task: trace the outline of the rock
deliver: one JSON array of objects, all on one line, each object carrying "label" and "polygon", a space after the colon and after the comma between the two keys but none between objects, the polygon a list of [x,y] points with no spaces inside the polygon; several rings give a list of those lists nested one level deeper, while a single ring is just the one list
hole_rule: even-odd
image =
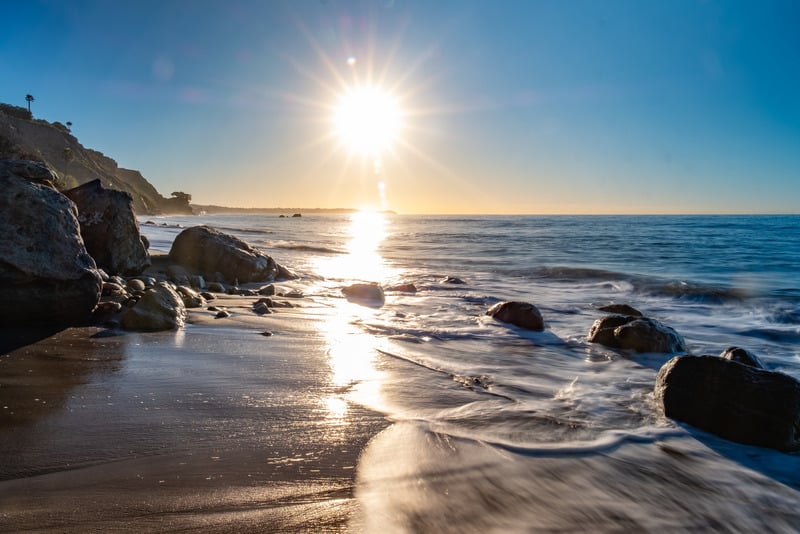
[{"label": "rock", "polygon": [[108,272],[129,275],[139,274],[150,265],[150,257],[141,235],[133,207],[133,201],[129,192],[103,188],[99,180],[94,180],[64,192],[78,207],[81,234],[88,252],[94,259],[97,265]]},{"label": "rock", "polygon": [[486,314],[501,322],[513,324],[522,328],[537,331],[543,331],[545,328],[543,317],[537,307],[532,304],[526,302],[512,301],[497,303],[489,309]]},{"label": "rock", "polygon": [[160,283],[152,288],[147,290],[137,303],[123,314],[121,323],[123,328],[131,330],[151,331],[177,329],[184,325],[186,310],[182,298],[167,283]]},{"label": "rock", "polygon": [[268,304],[264,302],[256,302],[253,306],[253,311],[260,315],[270,314],[273,312],[269,308]]},{"label": "rock", "polygon": [[43,165],[25,161],[0,161],[0,262],[0,324],[24,323],[55,324],[76,324],[87,320],[100,299],[102,280],[94,261],[88,253],[81,238],[77,210],[73,202],[47,185],[31,182],[26,176],[40,176],[42,182],[46,182],[45,176],[52,177],[52,172]]},{"label": "rock", "polygon": [[231,316],[231,315],[228,311],[224,310],[220,310],[216,313],[215,318],[218,319],[227,318]]},{"label": "rock", "polygon": [[300,213],[295,213],[291,216],[294,218],[297,218],[302,217],[302,214]]},{"label": "rock", "polygon": [[416,293],[418,288],[412,283],[402,283],[404,284],[399,284],[387,287],[386,290],[388,291],[392,291],[410,293]]},{"label": "rock", "polygon": [[181,297],[186,308],[196,308],[203,307],[206,303],[204,297],[189,287],[183,286],[178,286],[176,290]]},{"label": "rock", "polygon": [[210,283],[209,283],[207,288],[209,292],[220,293],[227,293],[227,290],[223,284],[218,282],[212,282]]},{"label": "rock", "polygon": [[462,285],[467,283],[463,280],[457,277],[449,276],[447,276],[440,280],[440,283],[447,284]]},{"label": "rock", "polygon": [[259,295],[268,296],[272,296],[276,294],[276,289],[274,285],[273,284],[269,284],[261,287],[257,290]]},{"label": "rock", "polygon": [[773,448],[783,451],[800,451],[800,382],[784,374],[760,369],[718,357],[710,356],[680,356],[671,359],[659,371],[654,392],[657,403],[665,415],[727,439],[741,443]]},{"label": "rock", "polygon": [[106,301],[104,302],[99,302],[93,312],[93,320],[100,323],[105,322],[115,315],[121,312],[122,306],[119,302],[111,301]]},{"label": "rock", "polygon": [[172,261],[189,268],[198,270],[211,278],[217,271],[231,284],[274,280],[281,277],[285,271],[270,257],[257,250],[247,243],[233,236],[225,234],[207,226],[198,226],[183,230],[175,239],[169,254]]},{"label": "rock", "polygon": [[640,317],[644,315],[641,312],[627,304],[612,304],[604,306],[597,308],[601,311],[609,313],[623,315]]},{"label": "rock", "polygon": [[729,347],[720,354],[721,358],[747,365],[760,369],[766,369],[766,367],[762,361],[754,354],[742,348],[736,347]]},{"label": "rock", "polygon": [[190,278],[191,274],[181,265],[171,264],[167,266],[166,273],[168,279],[180,285],[190,285]]},{"label": "rock", "polygon": [[146,286],[143,280],[137,279],[129,279],[127,283],[128,288],[133,291],[145,291]]},{"label": "rock", "polygon": [[127,296],[124,287],[119,284],[110,281],[102,283],[101,292],[101,296]]},{"label": "rock", "polygon": [[382,287],[376,283],[357,283],[343,288],[342,292],[348,301],[364,305],[380,307],[385,303],[385,297]]},{"label": "rock", "polygon": [[620,315],[611,315],[595,321],[589,332],[588,341],[615,348],[633,350],[637,352],[666,353],[684,352],[686,349],[684,340],[675,330],[651,318]]},{"label": "rock", "polygon": [[200,295],[208,301],[209,300],[215,300],[216,298],[216,296],[214,294],[207,291],[202,291],[204,292],[200,292]]},{"label": "rock", "polygon": [[287,298],[304,298],[304,294],[301,290],[293,289],[289,291],[281,294],[280,296]]}]

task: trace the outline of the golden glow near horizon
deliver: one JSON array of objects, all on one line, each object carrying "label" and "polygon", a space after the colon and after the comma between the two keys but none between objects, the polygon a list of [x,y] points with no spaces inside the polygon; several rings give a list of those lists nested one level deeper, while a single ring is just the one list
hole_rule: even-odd
[{"label": "golden glow near horizon", "polygon": [[397,101],[391,94],[377,86],[357,86],[349,88],[339,99],[334,109],[334,127],[339,140],[350,150],[362,156],[373,158],[378,162],[383,152],[391,148],[399,133],[403,123],[401,110]]}]

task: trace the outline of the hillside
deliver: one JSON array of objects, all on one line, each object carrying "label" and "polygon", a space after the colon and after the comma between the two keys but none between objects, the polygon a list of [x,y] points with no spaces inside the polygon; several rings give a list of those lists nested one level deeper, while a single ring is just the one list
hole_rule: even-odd
[{"label": "hillside", "polygon": [[138,171],[120,168],[116,161],[100,152],[84,147],[71,133],[68,127],[58,122],[52,123],[32,117],[27,109],[0,103],[0,159],[27,159],[44,162],[58,173],[60,181],[57,185],[59,189],[66,190],[99,178],[104,186],[130,193],[133,199],[134,208],[138,214],[146,215],[176,213],[192,213],[187,198],[165,198]]}]

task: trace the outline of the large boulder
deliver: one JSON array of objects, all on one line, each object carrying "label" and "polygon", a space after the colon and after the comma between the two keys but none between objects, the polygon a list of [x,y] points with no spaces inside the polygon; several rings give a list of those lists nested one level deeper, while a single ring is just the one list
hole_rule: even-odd
[{"label": "large boulder", "polygon": [[135,275],[140,273],[151,264],[146,242],[142,239],[133,207],[132,196],[127,192],[104,188],[98,179],[64,192],[78,207],[81,234],[88,252],[94,259],[97,265],[110,274]]},{"label": "large boulder", "polygon": [[768,447],[784,451],[800,450],[800,382],[787,375],[762,369],[714,356],[681,356],[670,359],[659,371],[654,392],[657,403],[665,415],[730,440],[746,444]]},{"label": "large boulder", "polygon": [[683,338],[673,329],[652,318],[624,315],[611,315],[595,321],[590,330],[588,338],[589,342],[601,344],[613,348],[626,349],[644,353],[668,353],[685,352],[686,348]]},{"label": "large boulder", "polygon": [[221,273],[229,283],[241,283],[293,278],[292,274],[269,257],[242,240],[207,226],[198,226],[185,229],[174,240],[169,255],[172,261],[185,267],[199,271],[211,279],[217,273]]},{"label": "large boulder", "polygon": [[526,302],[510,301],[495,304],[485,313],[501,322],[513,324],[522,328],[537,331],[542,331],[546,328],[542,315],[536,306]]},{"label": "large boulder", "polygon": [[138,302],[124,313],[121,319],[122,328],[129,330],[150,331],[178,329],[184,325],[186,314],[186,309],[182,298],[167,283],[160,283],[147,290]]},{"label": "large boulder", "polygon": [[758,356],[747,350],[739,347],[727,347],[720,355],[720,357],[729,360],[761,369],[766,369],[765,365]]},{"label": "large boulder", "polygon": [[31,162],[1,161],[0,166],[0,264],[0,323],[42,323],[73,324],[81,322],[88,318],[100,299],[102,282],[95,263],[86,250],[80,234],[77,210],[74,203],[47,184],[57,178],[44,165]]}]

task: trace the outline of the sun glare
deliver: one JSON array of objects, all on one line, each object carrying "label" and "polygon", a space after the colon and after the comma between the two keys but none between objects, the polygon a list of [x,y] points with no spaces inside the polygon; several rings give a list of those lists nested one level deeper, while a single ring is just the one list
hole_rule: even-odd
[{"label": "sun glare", "polygon": [[363,86],[349,89],[337,102],[334,113],[334,122],[336,133],[343,144],[350,150],[363,156],[377,158],[392,146],[402,126],[402,112],[397,102],[389,92],[373,86]]}]

